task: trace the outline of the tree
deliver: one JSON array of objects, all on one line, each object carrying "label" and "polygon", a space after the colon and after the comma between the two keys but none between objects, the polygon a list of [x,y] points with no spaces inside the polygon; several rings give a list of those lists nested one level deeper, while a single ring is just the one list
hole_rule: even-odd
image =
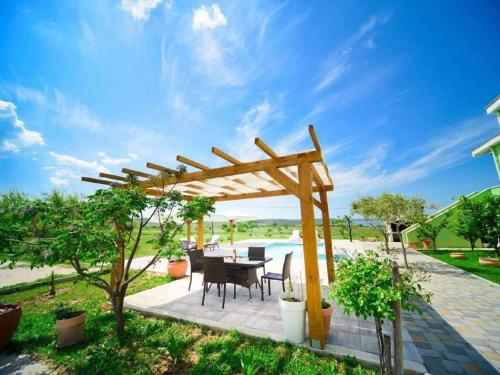
[{"label": "tree", "polygon": [[470,241],[471,250],[475,250],[475,243],[481,238],[481,234],[484,232],[482,227],[483,215],[483,202],[476,199],[470,199],[464,196],[462,196],[458,202],[453,213],[451,224],[451,229],[456,235]]},{"label": "tree", "polygon": [[483,206],[481,218],[483,231],[481,235],[482,240],[494,246],[496,256],[500,256],[500,196],[496,196],[490,195],[482,202]]},{"label": "tree", "polygon": [[254,231],[257,227],[258,226],[256,221],[250,221],[246,222],[246,227],[249,233],[249,234],[253,235]]},{"label": "tree", "polygon": [[[123,333],[125,325],[123,311],[123,304],[128,286],[151,266],[169,249],[176,246],[174,238],[186,221],[193,221],[214,210],[212,200],[202,197],[196,197],[188,202],[183,201],[181,193],[174,190],[164,191],[165,195],[157,198],[151,198],[144,195],[141,187],[136,186],[129,190],[114,188],[98,190],[84,200],[74,196],[64,196],[56,192],[39,198],[31,199],[19,193],[9,193],[0,195],[0,220],[2,224],[0,250],[0,261],[8,263],[11,267],[20,259],[29,261],[32,267],[62,263],[69,263],[86,282],[103,290],[109,295],[116,321],[117,333]],[[143,229],[156,216],[159,222],[159,233],[153,241],[156,252],[150,261],[136,273],[132,273],[130,268],[139,246]],[[112,265],[110,282],[91,271],[97,267],[102,268]],[[176,223],[175,216],[182,221]]]},{"label": "tree", "polygon": [[363,216],[370,226],[383,235],[385,251],[389,250],[388,242],[390,225],[394,224],[401,241],[404,256],[405,266],[408,267],[406,249],[401,237],[401,230],[402,226],[407,225],[423,215],[424,211],[427,206],[426,199],[419,197],[407,197],[401,194],[383,193],[377,197],[364,197],[352,203],[352,209],[353,213]]},{"label": "tree", "polygon": [[[414,311],[421,314],[420,301],[430,302],[430,294],[422,290],[419,283],[427,279],[427,275],[409,267],[401,273],[397,283],[393,283],[393,262],[387,258],[383,258],[377,253],[371,250],[365,255],[359,256],[353,259],[342,260],[338,265],[336,282],[332,283],[329,298],[335,298],[338,305],[342,306],[345,312],[366,319],[370,316],[374,318],[380,351],[380,365],[382,370],[387,367],[384,356],[385,346],[383,342],[382,326],[385,319],[396,321],[395,304],[400,304],[405,311]],[[403,360],[399,357],[398,362]]]},{"label": "tree", "polygon": [[443,228],[447,227],[449,223],[449,214],[445,213],[442,220],[437,223],[429,222],[430,217],[424,216],[422,219],[418,220],[419,226],[416,232],[418,240],[430,239],[432,243],[433,250],[436,250],[436,241],[437,237]]}]

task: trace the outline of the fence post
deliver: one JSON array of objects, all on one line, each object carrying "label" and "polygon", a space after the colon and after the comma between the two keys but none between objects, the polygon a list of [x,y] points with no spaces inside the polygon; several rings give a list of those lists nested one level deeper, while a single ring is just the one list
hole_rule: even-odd
[{"label": "fence post", "polygon": [[[394,351],[394,375],[403,375],[404,368],[403,364],[404,358],[403,347],[402,328],[401,303],[398,301],[393,303],[393,307],[395,318],[393,322],[393,329]],[[399,267],[397,262],[392,262],[392,279],[393,287],[396,287],[398,283],[399,285],[400,279]]]}]

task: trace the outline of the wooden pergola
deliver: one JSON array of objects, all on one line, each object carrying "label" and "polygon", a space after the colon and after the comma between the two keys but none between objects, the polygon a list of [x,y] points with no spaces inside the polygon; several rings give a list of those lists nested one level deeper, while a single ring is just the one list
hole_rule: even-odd
[{"label": "wooden pergola", "polygon": [[[243,162],[216,147],[212,147],[212,152],[230,164],[228,166],[212,168],[183,156],[177,155],[177,161],[197,169],[193,172],[181,173],[174,169],[149,162],[145,166],[151,171],[145,172],[122,168],[123,176],[104,173],[100,173],[98,178],[82,177],[82,181],[124,188],[128,188],[129,175],[135,176],[138,184],[143,185],[145,194],[152,196],[162,196],[166,187],[172,187],[181,192],[185,200],[189,200],[196,196],[203,196],[211,198],[216,202],[271,197],[293,195],[300,200],[307,298],[307,307],[309,322],[309,335],[311,347],[324,348],[323,321],[321,303],[321,289],[318,264],[317,243],[314,213],[314,206],[321,209],[325,247],[328,279],[330,283],[334,281],[335,275],[327,193],[333,190],[333,182],[326,163],[313,125],[309,125],[309,133],[315,149],[309,151],[280,156],[260,138],[255,138],[255,145],[267,154],[267,158],[250,162]],[[198,228],[197,245],[198,249],[203,249],[203,218],[197,221]],[[187,224],[189,237],[191,224]]]}]

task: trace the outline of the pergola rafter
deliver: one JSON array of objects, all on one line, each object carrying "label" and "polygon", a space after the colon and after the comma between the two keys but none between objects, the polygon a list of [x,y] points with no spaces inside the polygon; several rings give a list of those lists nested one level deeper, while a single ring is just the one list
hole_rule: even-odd
[{"label": "pergola rafter", "polygon": [[[328,276],[329,282],[333,282],[335,278],[327,193],[333,190],[333,182],[324,159],[314,127],[310,124],[309,133],[315,150],[280,156],[260,138],[255,138],[255,144],[270,158],[248,162],[244,162],[215,147],[210,151],[231,164],[223,167],[212,168],[183,156],[177,156],[177,160],[199,170],[185,173],[157,164],[148,162],[146,167],[157,172],[157,174],[122,168],[123,176],[106,173],[99,173],[100,178],[82,177],[83,181],[127,189],[135,185],[143,186],[145,195],[162,196],[174,188],[180,192],[187,201],[196,196],[206,196],[217,202],[293,195],[299,199],[301,210],[307,297],[307,307],[309,315],[309,334],[312,347],[324,347],[323,323],[321,309],[321,294],[318,265],[316,236],[314,216],[314,205],[321,210],[323,224]],[[203,217],[197,221],[198,230],[197,247],[203,249]],[[319,193],[319,199],[314,197],[313,193]],[[132,185],[130,176],[136,177]],[[188,233],[191,227],[189,222]]]}]

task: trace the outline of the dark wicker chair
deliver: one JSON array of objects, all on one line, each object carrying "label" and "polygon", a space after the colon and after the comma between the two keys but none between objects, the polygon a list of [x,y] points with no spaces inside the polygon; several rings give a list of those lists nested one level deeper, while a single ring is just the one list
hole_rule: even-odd
[{"label": "dark wicker chair", "polygon": [[192,250],[196,250],[196,242],[185,240],[181,240],[181,246],[182,250],[187,251],[185,252]]},{"label": "dark wicker chair", "polygon": [[285,291],[285,280],[290,279],[290,270],[293,252],[289,252],[291,253],[286,254],[283,266],[283,270],[281,274],[279,273],[274,273],[270,272],[265,274],[266,275],[261,276],[261,299],[264,300],[263,282],[266,278],[268,281],[268,292],[271,296],[271,285],[270,280],[277,280],[282,282],[283,293]]},{"label": "dark wicker chair", "polygon": [[190,267],[190,278],[188,290],[190,290],[190,289],[192,282],[192,278],[193,272],[203,272],[203,258],[204,256],[203,251],[197,250],[189,250],[191,251],[187,251],[188,257],[189,255]]},{"label": "dark wicker chair", "polygon": [[222,307],[223,309],[225,304],[226,288],[226,268],[223,257],[203,257],[203,270],[204,274],[203,283],[203,292],[202,305],[204,305],[205,295],[208,290],[208,284],[217,284],[218,291],[218,295],[220,298],[220,290],[221,284],[223,287],[223,298]]},{"label": "dark wicker chair", "polygon": [[[264,260],[265,258],[265,247],[249,247],[248,250],[248,256],[249,260]],[[265,263],[259,268],[263,268],[263,273],[265,276],[266,271],[265,270]],[[256,282],[256,286],[257,288],[257,284]]]}]

